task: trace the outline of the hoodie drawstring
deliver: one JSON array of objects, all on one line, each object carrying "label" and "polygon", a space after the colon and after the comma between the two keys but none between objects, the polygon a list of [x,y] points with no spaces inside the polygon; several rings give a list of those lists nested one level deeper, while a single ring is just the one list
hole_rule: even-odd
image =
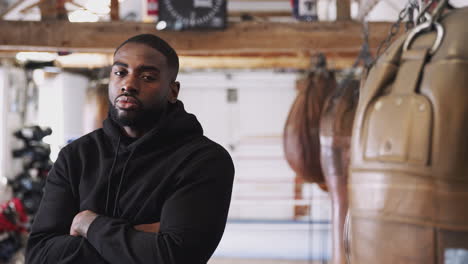
[{"label": "hoodie drawstring", "polygon": [[121,137],[119,135],[118,142],[114,158],[110,171],[108,174],[108,178],[107,191],[106,198],[105,213],[108,214],[109,197],[110,193],[111,177],[114,170],[117,159],[121,141]]},{"label": "hoodie drawstring", "polygon": [[118,204],[121,189],[123,182],[123,178],[124,180],[125,173],[128,163],[133,155],[135,151],[136,148],[134,148],[131,152],[127,159],[125,163],[120,177],[120,181],[118,186],[114,204],[114,207],[113,211],[112,216],[115,217],[117,212]]}]

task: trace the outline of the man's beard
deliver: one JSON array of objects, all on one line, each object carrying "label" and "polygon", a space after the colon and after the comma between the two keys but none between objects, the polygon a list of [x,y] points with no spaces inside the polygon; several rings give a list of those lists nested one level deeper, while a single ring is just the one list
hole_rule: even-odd
[{"label": "man's beard", "polygon": [[160,107],[156,109],[142,109],[134,110],[135,114],[132,116],[119,116],[117,108],[109,102],[109,111],[111,119],[119,125],[123,127],[124,126],[139,128],[143,128],[153,126],[158,122],[165,111],[165,107]]}]

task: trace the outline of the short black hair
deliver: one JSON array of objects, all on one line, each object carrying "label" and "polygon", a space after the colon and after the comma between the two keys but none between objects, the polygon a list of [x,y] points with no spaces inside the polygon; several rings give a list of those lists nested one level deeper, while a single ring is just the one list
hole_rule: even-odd
[{"label": "short black hair", "polygon": [[166,57],[169,68],[174,71],[174,79],[176,78],[179,70],[179,58],[176,52],[166,41],[155,35],[149,34],[142,34],[131,37],[118,46],[114,53],[114,56],[119,49],[123,46],[128,43],[137,43],[144,44],[162,53]]}]

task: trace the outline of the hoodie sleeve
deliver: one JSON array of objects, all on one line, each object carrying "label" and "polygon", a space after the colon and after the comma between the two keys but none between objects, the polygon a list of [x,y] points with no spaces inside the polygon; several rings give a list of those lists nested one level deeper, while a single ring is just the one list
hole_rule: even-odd
[{"label": "hoodie sleeve", "polygon": [[69,235],[70,226],[75,215],[79,212],[78,199],[74,194],[67,176],[67,168],[65,155],[63,149],[52,169],[47,177],[44,194],[37,214],[34,219],[31,233],[28,240],[26,252],[26,263],[36,264],[43,263],[107,263],[92,246],[86,239]]},{"label": "hoodie sleeve", "polygon": [[203,154],[198,158],[189,162],[183,171],[175,190],[167,199],[162,210],[160,232],[155,234],[137,231],[126,221],[103,216],[96,218],[89,228],[87,234],[88,240],[103,258],[110,263],[144,263],[167,264],[199,264],[206,263],[217,247],[225,228],[231,196],[234,173],[234,169],[231,158],[227,152],[219,147],[214,152]]}]

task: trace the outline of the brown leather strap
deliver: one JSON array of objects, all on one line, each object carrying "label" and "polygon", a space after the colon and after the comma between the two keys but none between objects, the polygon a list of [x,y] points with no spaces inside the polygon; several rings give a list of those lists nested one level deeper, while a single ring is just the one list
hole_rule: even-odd
[{"label": "brown leather strap", "polygon": [[429,49],[415,49],[403,52],[402,58],[402,62],[394,84],[392,88],[392,93],[399,94],[410,94],[415,93],[419,85],[420,80],[424,69],[424,66],[427,61]]}]

